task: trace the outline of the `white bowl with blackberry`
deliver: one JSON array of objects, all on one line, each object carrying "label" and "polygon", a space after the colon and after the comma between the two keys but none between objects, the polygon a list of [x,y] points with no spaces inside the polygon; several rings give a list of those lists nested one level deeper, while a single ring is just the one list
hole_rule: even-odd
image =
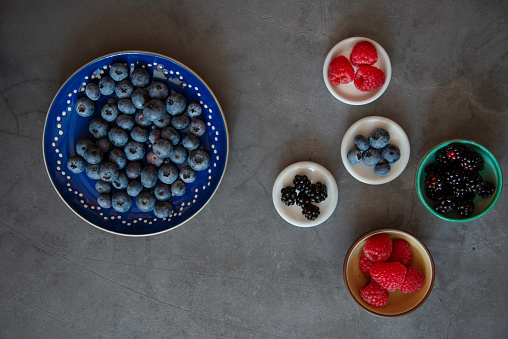
[{"label": "white bowl with blackberry", "polygon": [[349,127],[342,140],[341,147],[341,157],[344,165],[348,172],[356,179],[364,183],[375,185],[387,183],[398,177],[405,169],[409,160],[410,152],[410,147],[409,140],[404,130],[395,122],[387,118],[380,116],[371,116],[359,120]]}]

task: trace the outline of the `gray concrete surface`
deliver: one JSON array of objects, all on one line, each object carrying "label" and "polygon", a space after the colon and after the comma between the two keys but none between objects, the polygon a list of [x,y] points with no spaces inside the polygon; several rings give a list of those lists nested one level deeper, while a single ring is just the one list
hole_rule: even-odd
[{"label": "gray concrete surface", "polygon": [[[508,333],[507,244],[507,186],[494,210],[475,222],[460,224],[445,222],[431,215],[418,200],[413,182],[420,158],[435,144],[451,138],[470,138],[483,144],[496,155],[506,173],[508,166],[508,43],[508,3],[498,1],[139,1],[1,1],[0,6],[0,320],[0,338],[375,338],[502,338]],[[155,237],[131,238],[112,235],[88,225],[67,208],[53,188],[45,170],[41,142],[47,109],[61,84],[82,65],[107,53],[131,49],[152,51],[170,56],[189,66],[209,84],[222,105],[229,126],[230,148],[228,168],[221,186],[205,209],[184,226]],[[343,284],[342,267],[347,248],[363,233],[381,227],[396,227],[416,234],[430,249],[436,264],[435,288],[426,303],[414,313],[400,318],[385,319],[367,313],[353,302]],[[355,121],[368,115],[383,115],[396,121],[406,130],[412,146],[409,166],[397,180],[383,186],[369,186],[352,179],[340,161],[339,146],[344,132]],[[350,106],[335,100],[326,89],[322,77],[322,65],[328,50],[340,40],[353,36],[364,36],[380,42],[391,57],[394,78],[382,98],[366,106]],[[279,217],[271,202],[271,187],[280,170],[293,162],[310,159],[327,167],[337,179],[340,193],[338,206],[331,219],[313,229],[296,228]]]}]

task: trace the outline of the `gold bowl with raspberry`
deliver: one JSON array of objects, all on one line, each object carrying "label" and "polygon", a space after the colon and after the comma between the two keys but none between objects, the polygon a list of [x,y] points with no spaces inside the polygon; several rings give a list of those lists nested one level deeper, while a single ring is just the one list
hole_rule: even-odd
[{"label": "gold bowl with raspberry", "polygon": [[[424,304],[431,292],[433,287],[435,276],[434,262],[428,249],[421,241],[411,234],[401,230],[390,228],[385,228],[370,232],[360,237],[350,248],[345,259],[343,269],[343,275],[345,286],[352,298],[360,307],[373,314],[384,317],[396,317],[410,314]],[[399,239],[405,240],[410,246],[413,256],[413,262],[410,266],[419,269],[423,274],[425,278],[425,282],[422,288],[418,291],[410,293],[403,293],[399,290],[395,292],[390,292],[388,302],[385,306],[379,307],[375,307],[368,304],[361,298],[360,291],[361,287],[366,285],[370,282],[361,272],[359,266],[359,260],[363,252],[363,247],[369,238],[381,234],[387,234],[393,241]]]}]

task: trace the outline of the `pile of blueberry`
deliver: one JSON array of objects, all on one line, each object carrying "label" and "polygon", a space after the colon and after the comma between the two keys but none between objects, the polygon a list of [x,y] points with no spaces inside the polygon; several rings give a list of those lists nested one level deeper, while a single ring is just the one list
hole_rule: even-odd
[{"label": "pile of blueberry", "polygon": [[[169,88],[164,82],[152,81],[147,70],[143,68],[134,69],[130,74],[127,64],[117,63],[110,67],[109,75],[102,76],[97,83],[90,82],[85,89],[85,94],[77,100],[75,107],[77,114],[86,118],[90,117],[89,129],[90,137],[79,140],[75,146],[76,153],[67,159],[67,168],[74,173],[85,172],[90,179],[96,180],[95,187],[99,194],[97,202],[103,208],[112,208],[118,212],[127,212],[133,204],[134,198],[137,208],[143,212],[153,211],[156,217],[163,218],[167,217],[172,213],[173,207],[171,201],[172,196],[181,196],[185,194],[187,183],[192,183],[196,178],[196,172],[206,170],[210,163],[209,154],[201,148],[201,138],[206,130],[206,124],[200,117],[202,110],[200,103],[196,102],[188,103],[183,95]],[[96,101],[104,95],[108,100],[96,114]]]},{"label": "pile of blueberry", "polygon": [[365,166],[374,167],[374,173],[380,176],[385,176],[391,171],[391,165],[399,160],[401,156],[400,149],[396,146],[390,143],[390,135],[388,131],[382,128],[377,128],[370,134],[368,138],[362,135],[355,136],[354,141],[355,147],[347,152],[347,159],[352,165],[356,165],[362,162]]}]

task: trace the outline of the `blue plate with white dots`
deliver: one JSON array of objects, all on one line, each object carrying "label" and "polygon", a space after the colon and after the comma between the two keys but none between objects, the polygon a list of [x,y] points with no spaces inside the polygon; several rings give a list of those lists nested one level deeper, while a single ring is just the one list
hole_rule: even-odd
[{"label": "blue plate with white dots", "polygon": [[[49,109],[46,120],[43,139],[43,151],[46,168],[53,185],[57,192],[70,209],[83,219],[94,226],[111,233],[128,236],[143,236],[159,234],[179,226],[188,221],[202,209],[214,195],[223,178],[228,158],[229,143],[227,126],[221,106],[212,91],[198,75],[186,66],[171,58],[155,53],[136,51],[127,51],[110,54],[97,59],[85,65],[78,70],[65,82],[56,95]],[[107,97],[103,96],[97,101],[94,115],[86,118],[79,116],[75,110],[76,101],[84,94],[85,87],[89,82],[97,83],[102,76],[108,74],[110,66],[115,63],[126,63],[131,71],[137,68],[145,68],[154,80],[163,82],[171,89],[184,95],[188,102],[199,102],[203,110],[200,118],[206,123],[206,133],[200,137],[201,146],[210,156],[210,165],[206,170],[197,172],[197,177],[194,182],[186,184],[186,191],[184,196],[172,196],[173,212],[168,218],[158,218],[151,212],[141,212],[134,203],[127,213],[119,213],[112,208],[106,209],[100,207],[97,202],[98,193],[95,188],[95,180],[90,179],[85,172],[74,174],[67,169],[66,162],[69,157],[75,154],[75,145],[78,140],[86,138],[93,139],[88,130],[89,123],[95,117],[100,116],[100,108],[114,95]],[[177,168],[187,165],[186,161]]]}]

